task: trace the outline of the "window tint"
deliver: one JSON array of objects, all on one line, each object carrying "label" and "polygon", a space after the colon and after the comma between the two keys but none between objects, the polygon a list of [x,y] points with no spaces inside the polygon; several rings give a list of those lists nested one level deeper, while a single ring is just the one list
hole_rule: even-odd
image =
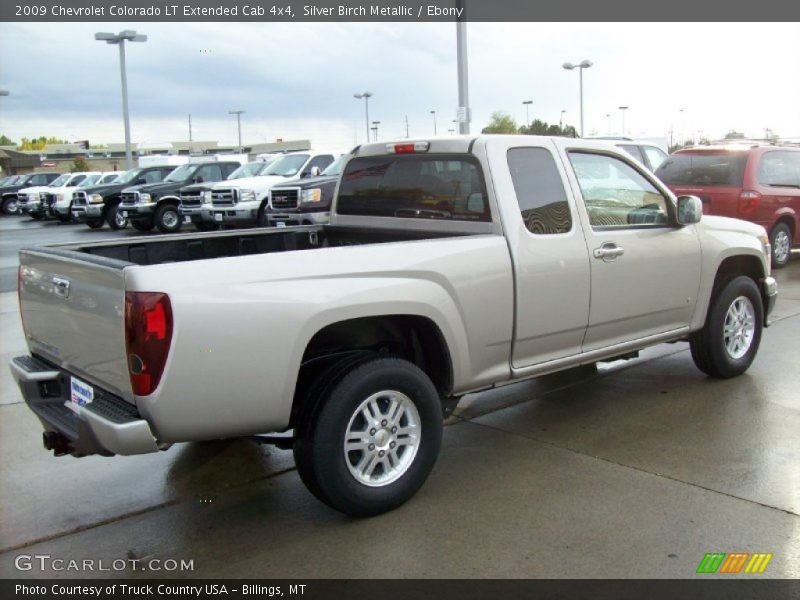
[{"label": "window tint", "polygon": [[448,156],[440,155],[387,156],[361,157],[350,160],[342,176],[338,199],[338,209],[339,214],[425,219],[445,219],[479,221],[490,221],[490,212],[483,178],[479,165],[474,158],[461,155]]},{"label": "window tint", "polygon": [[78,186],[79,184],[85,180],[86,176],[84,175],[80,175],[71,179],[68,183],[68,187],[74,186]]},{"label": "window tint", "polygon": [[762,185],[777,187],[800,187],[800,152],[775,151],[764,154],[761,159],[758,170],[758,182]]},{"label": "window tint", "polygon": [[645,146],[640,147],[646,156],[649,162],[651,170],[654,171],[668,158],[667,154],[659,148],[652,146]]},{"label": "window tint", "polygon": [[742,187],[745,166],[748,156],[746,152],[723,151],[706,151],[694,153],[678,153],[668,156],[657,170],[656,174],[660,180],[669,185],[725,186]]},{"label": "window tint", "polygon": [[144,178],[147,183],[154,183],[162,181],[161,173],[158,171],[150,171],[144,174]]},{"label": "window tint", "polygon": [[522,217],[527,229],[536,234],[552,234],[565,233],[571,230],[572,220],[564,186],[552,154],[544,148],[511,148],[507,154],[507,160]]},{"label": "window tint", "polygon": [[32,179],[32,183],[36,185],[45,185],[52,181],[56,179],[56,177],[51,177],[47,175],[35,175]]},{"label": "window tint", "polygon": [[622,149],[637,160],[644,163],[644,159],[640,149],[638,146],[631,144],[620,144],[618,147]]},{"label": "window tint", "polygon": [[199,182],[215,182],[223,179],[221,168],[217,163],[204,166],[197,171],[193,179],[199,179]]},{"label": "window tint", "polygon": [[631,166],[616,158],[603,155],[574,152],[570,152],[569,157],[577,177],[592,227],[600,228],[642,226],[664,226],[668,221],[667,200],[647,179]]}]

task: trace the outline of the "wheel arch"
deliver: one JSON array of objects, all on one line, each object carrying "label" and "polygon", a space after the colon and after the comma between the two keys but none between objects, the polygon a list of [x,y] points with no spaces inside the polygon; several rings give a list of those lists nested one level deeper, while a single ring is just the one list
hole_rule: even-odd
[{"label": "wheel arch", "polygon": [[452,356],[445,336],[438,324],[430,317],[417,314],[383,314],[335,321],[319,329],[309,340],[304,349],[292,403],[291,420],[293,424],[304,405],[305,395],[317,376],[338,360],[361,354],[369,356],[391,356],[405,359],[419,367],[430,378],[441,397],[447,397],[452,393],[454,378]]}]

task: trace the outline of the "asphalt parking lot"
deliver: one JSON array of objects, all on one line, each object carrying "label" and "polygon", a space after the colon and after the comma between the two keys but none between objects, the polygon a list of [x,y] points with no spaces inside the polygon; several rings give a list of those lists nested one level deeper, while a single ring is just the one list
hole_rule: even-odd
[{"label": "asphalt parking lot", "polygon": [[[762,552],[775,554],[762,577],[800,578],[800,396],[797,367],[800,360],[800,255],[788,267],[776,272],[781,294],[754,365],[746,375],[727,381],[710,380],[694,367],[686,343],[663,345],[647,350],[636,360],[580,369],[465,397],[446,430],[442,454],[429,481],[410,502],[393,512],[362,521],[347,518],[316,501],[304,488],[294,468],[291,452],[238,440],[173,446],[168,452],[132,457],[55,458],[41,447],[41,425],[24,405],[5,364],[0,367],[0,577],[144,577],[451,578],[569,577],[692,578],[706,552]],[[27,245],[137,234],[3,217],[0,221],[0,352],[3,362],[25,351],[15,294],[16,250]],[[68,560],[181,559],[194,561],[192,572],[95,571],[17,570],[16,556],[43,554]]]}]

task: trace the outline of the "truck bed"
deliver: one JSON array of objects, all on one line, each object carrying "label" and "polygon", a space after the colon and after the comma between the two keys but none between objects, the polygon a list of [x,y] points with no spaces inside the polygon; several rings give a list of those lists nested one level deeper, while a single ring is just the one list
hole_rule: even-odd
[{"label": "truck bed", "polygon": [[76,251],[110,261],[97,261],[109,266],[122,267],[126,264],[149,265],[291,251],[308,250],[317,248],[371,244],[451,237],[465,234],[432,232],[384,230],[369,230],[326,225],[279,229],[263,229],[203,234],[140,238],[122,242],[117,240],[81,245],[65,245],[56,247],[56,251]]}]

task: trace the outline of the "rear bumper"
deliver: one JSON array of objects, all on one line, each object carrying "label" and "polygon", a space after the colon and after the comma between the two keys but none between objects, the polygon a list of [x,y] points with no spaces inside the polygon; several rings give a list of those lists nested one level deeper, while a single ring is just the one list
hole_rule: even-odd
[{"label": "rear bumper", "polygon": [[778,294],[777,281],[772,277],[766,277],[762,283],[762,293],[764,304],[764,327],[768,326],[769,322],[768,318],[774,307]]},{"label": "rear bumper", "polygon": [[95,387],[95,398],[92,403],[72,409],[69,396],[71,374],[30,356],[21,356],[10,360],[10,368],[26,403],[39,419],[44,429],[44,447],[54,450],[56,456],[68,454],[78,457],[95,454],[110,456],[115,454],[128,455],[157,452],[160,448],[147,421],[141,418],[135,407],[118,397]]}]

